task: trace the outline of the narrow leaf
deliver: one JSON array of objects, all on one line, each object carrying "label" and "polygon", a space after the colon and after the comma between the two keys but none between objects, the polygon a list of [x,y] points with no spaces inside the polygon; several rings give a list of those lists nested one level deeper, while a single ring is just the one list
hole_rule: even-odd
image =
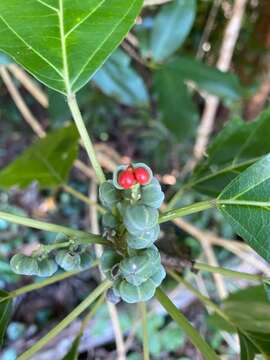
[{"label": "narrow leaf", "polygon": [[8,54],[46,85],[62,93],[76,92],[84,85],[122,40],[131,27],[142,5],[142,0],[86,0],[82,1],[66,0],[29,0],[25,3],[21,0],[0,0],[0,49]]},{"label": "narrow leaf", "polygon": [[12,307],[12,300],[7,298],[8,294],[8,293],[3,290],[0,289],[0,345],[4,344],[3,343],[6,330],[6,329],[11,317]]},{"label": "narrow leaf", "polygon": [[165,60],[180,47],[186,38],[190,31],[194,21],[196,10],[196,0],[176,0],[171,3],[162,7],[155,20],[150,42],[150,46],[153,59],[157,62],[161,62]]},{"label": "narrow leaf", "polygon": [[238,336],[239,336],[240,344],[240,360],[253,360],[256,354],[260,352],[254,344],[243,334],[239,331]]},{"label": "narrow leaf", "polygon": [[158,288],[155,294],[158,300],[168,313],[177,323],[181,328],[187,335],[192,343],[201,353],[206,360],[218,360],[218,357],[212,349],[204,340],[197,331],[188,321],[182,313],[176,307],[162,290]]},{"label": "narrow leaf", "polygon": [[269,154],[251,166],[231,182],[218,197],[218,207],[233,227],[236,233],[240,236],[260,255],[268,261],[270,261],[270,154]]},{"label": "narrow leaf", "polygon": [[79,355],[78,352],[79,347],[81,338],[81,334],[79,334],[75,339],[73,342],[71,347],[68,353],[64,356],[62,360],[77,360]]},{"label": "narrow leaf", "polygon": [[43,138],[30,147],[14,161],[0,172],[0,187],[7,188],[13,186],[26,187],[34,181],[38,182],[41,188],[53,188],[65,182],[73,163],[77,156],[78,150],[78,134],[75,126],[72,125],[56,131]]}]

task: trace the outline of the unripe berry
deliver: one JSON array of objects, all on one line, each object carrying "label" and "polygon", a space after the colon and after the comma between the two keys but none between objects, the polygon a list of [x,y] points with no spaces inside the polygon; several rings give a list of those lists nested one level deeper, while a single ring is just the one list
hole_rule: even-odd
[{"label": "unripe berry", "polygon": [[151,176],[149,172],[143,167],[139,167],[134,169],[134,174],[137,181],[140,185],[145,185],[149,183],[150,177]]},{"label": "unripe berry", "polygon": [[128,189],[132,187],[135,184],[136,180],[132,169],[128,169],[119,173],[118,177],[118,181],[119,185],[123,187],[124,189]]}]

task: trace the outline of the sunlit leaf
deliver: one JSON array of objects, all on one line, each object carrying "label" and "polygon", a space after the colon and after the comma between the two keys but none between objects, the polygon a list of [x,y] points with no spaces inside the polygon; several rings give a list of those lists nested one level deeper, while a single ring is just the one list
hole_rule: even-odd
[{"label": "sunlit leaf", "polygon": [[62,93],[76,92],[84,85],[121,41],[133,24],[142,4],[142,0],[85,0],[81,1],[67,0],[30,0],[26,2],[21,0],[0,0],[0,49],[8,54],[46,85]]}]

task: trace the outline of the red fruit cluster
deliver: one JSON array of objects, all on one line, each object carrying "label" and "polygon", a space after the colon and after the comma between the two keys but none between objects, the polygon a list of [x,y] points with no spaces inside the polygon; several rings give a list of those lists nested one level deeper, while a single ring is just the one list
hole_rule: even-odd
[{"label": "red fruit cluster", "polygon": [[149,182],[150,176],[149,172],[145,168],[141,167],[136,168],[128,167],[127,169],[120,172],[118,176],[118,181],[119,185],[123,187],[124,189],[128,189],[132,187],[136,182],[140,184],[141,185],[145,185]]}]

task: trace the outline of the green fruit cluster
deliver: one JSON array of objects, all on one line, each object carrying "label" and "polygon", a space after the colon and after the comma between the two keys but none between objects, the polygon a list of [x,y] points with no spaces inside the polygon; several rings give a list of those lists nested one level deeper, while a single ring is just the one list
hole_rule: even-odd
[{"label": "green fruit cluster", "polygon": [[84,270],[91,267],[95,259],[91,250],[87,247],[75,249],[63,249],[54,251],[53,255],[44,253],[36,254],[29,256],[22,254],[17,254],[12,257],[10,262],[11,268],[15,273],[23,275],[29,275],[43,277],[50,277],[57,271],[59,266],[66,271]]},{"label": "green fruit cluster", "polygon": [[[144,185],[135,184],[131,189],[126,190],[122,189],[117,183],[119,171],[123,171],[127,167],[121,166],[116,169],[112,180],[107,181],[102,184],[99,189],[99,197],[102,204],[108,211],[102,216],[102,222],[104,233],[112,243],[112,248],[105,250],[101,258],[101,268],[107,278],[113,281],[113,289],[114,295],[129,303],[134,303],[142,301],[146,301],[153,297],[156,289],[161,283],[166,274],[161,262],[159,251],[153,244],[158,239],[160,232],[160,228],[158,222],[159,214],[158,210],[164,199],[164,194],[158,181],[150,172],[151,178],[148,184]],[[148,171],[147,165],[139,163],[140,167],[145,166]],[[135,167],[137,164],[131,165]]]}]

